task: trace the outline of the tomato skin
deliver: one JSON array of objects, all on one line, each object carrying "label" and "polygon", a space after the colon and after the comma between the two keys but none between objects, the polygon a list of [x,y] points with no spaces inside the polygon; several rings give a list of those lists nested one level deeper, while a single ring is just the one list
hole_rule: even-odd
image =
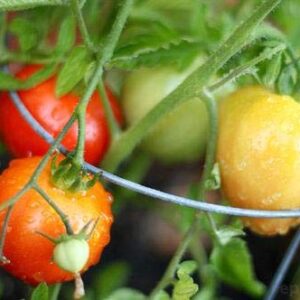
[{"label": "tomato skin", "polygon": [[[42,232],[52,237],[56,238],[65,233],[65,228],[57,214],[37,192],[31,190],[19,199],[14,208],[8,226],[7,234],[4,246],[4,255],[12,262],[1,266],[16,277],[31,285],[35,285],[41,282],[45,282],[49,284],[72,280],[74,275],[61,269],[52,261],[53,251],[55,246],[52,242],[38,234],[37,232]],[[112,197],[104,189],[98,181],[92,188],[87,191],[72,193],[65,192],[53,186],[50,179],[50,162],[42,172],[38,181],[40,185],[63,212],[67,214],[74,233],[78,233],[88,221],[100,219],[91,237],[88,241],[90,249],[89,259],[83,270],[84,273],[90,266],[97,263],[104,248],[110,239],[110,229],[113,219],[111,212],[111,207]],[[8,168],[4,171],[0,177],[0,202],[1,204],[21,189],[28,180],[37,166],[41,159],[40,157],[33,157],[13,160]],[[0,224],[3,224],[5,211],[0,211]]]},{"label": "tomato skin", "polygon": [[[225,99],[221,106],[217,157],[220,167],[221,173],[222,187],[225,195],[232,205],[237,207],[266,210],[295,209],[300,207],[300,147],[300,105],[290,97],[275,94],[256,86],[252,86],[240,89]],[[264,235],[284,234],[292,227],[300,224],[300,218],[276,219],[244,218],[245,225],[257,233]]]},{"label": "tomato skin", "polygon": [[[23,90],[18,92],[21,100],[33,116],[52,136],[56,137],[67,122],[71,116],[80,99],[77,95],[70,93],[60,98],[55,97],[56,77],[53,77],[29,90]],[[8,93],[2,93],[0,96],[0,133],[4,142],[11,153],[14,157],[25,157],[35,155],[43,155],[48,150],[49,146],[30,126],[20,114],[11,100]],[[95,92],[92,96],[87,108],[86,125],[85,160],[92,164],[98,164],[103,157],[108,147],[110,140],[109,131],[104,111],[98,92]],[[77,124],[74,124],[70,129],[63,140],[62,144],[69,150],[75,149],[77,138]],[[114,113],[118,121],[121,123],[122,118],[120,109],[115,98],[109,89],[107,89],[108,96]],[[16,76],[20,79],[26,79],[40,68],[39,66],[30,65],[23,68]]]},{"label": "tomato skin", "polygon": [[[205,105],[200,99],[190,99],[177,107],[156,124],[149,134],[145,137],[142,143],[143,149],[162,162],[168,164],[197,161],[204,153],[207,140],[208,126],[208,118]],[[167,67],[153,68],[142,68],[131,72],[125,81],[124,87],[122,93],[122,104],[125,117],[129,126],[133,125],[144,116],[158,103],[171,92],[199,65],[202,60],[198,61],[193,64],[189,69],[182,72],[179,72],[172,68]]]}]

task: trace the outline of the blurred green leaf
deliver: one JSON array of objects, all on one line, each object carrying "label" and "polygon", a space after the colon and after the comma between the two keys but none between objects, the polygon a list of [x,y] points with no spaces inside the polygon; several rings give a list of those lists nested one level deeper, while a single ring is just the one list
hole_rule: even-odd
[{"label": "blurred green leaf", "polygon": [[221,179],[219,165],[218,163],[215,163],[212,170],[210,175],[208,179],[206,180],[205,184],[205,188],[207,191],[212,190],[216,190],[220,188],[221,184]]},{"label": "blurred green leaf", "polygon": [[83,46],[78,46],[73,49],[67,59],[63,67],[59,73],[56,86],[56,94],[61,97],[71,91],[84,77],[87,69],[90,63],[90,59],[88,50]]},{"label": "blurred green leaf", "polygon": [[188,300],[197,293],[198,289],[198,285],[194,283],[193,278],[188,275],[186,275],[182,277],[175,283],[174,288],[172,294],[172,299],[175,300]]},{"label": "blurred green leaf", "polygon": [[27,80],[23,81],[17,79],[13,76],[10,74],[4,72],[0,72],[0,90],[19,90],[28,89],[35,86],[51,77],[55,72],[56,70],[56,65],[47,65],[29,77]]},{"label": "blurred green leaf", "polygon": [[58,35],[57,42],[55,48],[55,52],[61,54],[65,53],[71,49],[75,42],[76,34],[76,25],[75,20],[73,16],[66,16],[61,25]]},{"label": "blurred green leaf", "polygon": [[31,296],[31,300],[48,300],[48,288],[46,283],[40,283],[34,290]]},{"label": "blurred green leaf", "polygon": [[278,81],[276,85],[279,93],[285,95],[291,95],[293,92],[295,88],[295,86],[297,82],[298,75],[296,70],[293,65],[289,65],[282,70],[279,76]]},{"label": "blurred green leaf", "polygon": [[9,27],[9,31],[18,37],[18,38],[20,45],[22,51],[27,51],[37,46],[39,42],[39,37],[38,32],[36,28],[36,25],[24,18],[14,18],[12,22],[10,23]]},{"label": "blurred green leaf", "polygon": [[197,268],[197,264],[196,262],[192,260],[188,260],[181,263],[180,264],[178,267],[177,274],[178,278],[180,279],[190,275],[195,272]]},{"label": "blurred green leaf", "polygon": [[129,266],[126,262],[115,262],[109,265],[108,265],[101,269],[101,270],[94,279],[93,286],[98,300],[99,299],[103,299],[109,295],[114,291],[124,286],[127,282],[130,273]]},{"label": "blurred green leaf", "polygon": [[171,300],[171,299],[167,292],[163,291],[159,291],[159,292],[158,294],[154,296],[153,300]]},{"label": "blurred green leaf", "polygon": [[133,289],[127,288],[124,288],[117,290],[111,294],[111,295],[104,299],[107,300],[146,300],[146,297],[140,292]]},{"label": "blurred green leaf", "polygon": [[234,237],[243,236],[245,235],[244,231],[240,228],[237,228],[229,225],[225,225],[221,227],[216,231],[218,239],[218,241],[222,244],[220,245],[225,245],[231,241]]},{"label": "blurred green leaf", "polygon": [[216,245],[213,250],[211,257],[211,261],[218,277],[226,283],[247,293],[252,296],[258,297],[262,296],[265,290],[264,285],[255,278],[252,262],[251,256],[245,242],[238,238],[232,238],[227,244],[223,245]]}]

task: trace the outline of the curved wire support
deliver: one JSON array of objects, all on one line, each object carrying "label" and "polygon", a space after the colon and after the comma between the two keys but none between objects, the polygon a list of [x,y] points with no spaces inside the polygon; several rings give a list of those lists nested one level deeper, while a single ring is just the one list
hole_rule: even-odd
[{"label": "curved wire support", "polygon": [[[208,212],[244,217],[276,218],[281,218],[300,217],[300,209],[294,210],[275,210],[277,211],[246,209],[202,202],[174,195],[150,188],[137,183],[132,182],[96,167],[85,162],[84,168],[94,174],[98,174],[107,181],[147,196],[164,201]],[[16,92],[10,92],[11,99],[20,113],[31,126],[36,133],[46,140],[49,144],[53,143],[54,139],[35,119],[25,106]],[[64,147],[60,145],[59,150],[64,154],[68,154],[68,152]]]}]

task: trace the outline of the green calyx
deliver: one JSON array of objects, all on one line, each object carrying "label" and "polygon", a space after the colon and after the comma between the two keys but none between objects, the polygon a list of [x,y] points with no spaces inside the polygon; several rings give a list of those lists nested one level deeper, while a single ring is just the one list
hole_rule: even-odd
[{"label": "green calyx", "polygon": [[88,242],[87,241],[92,234],[98,222],[98,220],[95,221],[93,225],[91,230],[89,230],[91,223],[92,225],[93,220],[90,220],[80,231],[79,233],[71,235],[65,234],[62,235],[57,238],[54,238],[42,232],[37,233],[54,243],[55,245],[53,252],[53,262],[59,266],[62,270],[76,274],[82,270],[86,264],[88,260],[90,251]]},{"label": "green calyx", "polygon": [[72,156],[67,157],[61,161],[57,165],[57,156],[55,156],[52,161],[51,166],[52,183],[61,190],[73,192],[85,191],[92,187],[96,183],[98,176],[92,176],[83,169],[81,165],[76,162]]}]

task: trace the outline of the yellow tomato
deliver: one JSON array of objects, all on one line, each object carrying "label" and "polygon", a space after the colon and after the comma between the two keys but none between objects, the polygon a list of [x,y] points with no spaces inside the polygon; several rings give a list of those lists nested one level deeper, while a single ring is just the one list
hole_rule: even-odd
[{"label": "yellow tomato", "polygon": [[[251,86],[237,91],[224,100],[220,109],[220,129],[218,143],[217,159],[220,165],[222,185],[225,196],[233,206],[245,208],[270,210],[289,209],[295,209],[300,207],[300,105],[288,96],[278,95],[256,86]],[[300,218],[280,219],[244,218],[245,225],[257,233],[267,235],[284,234],[292,227],[300,223]]]}]

